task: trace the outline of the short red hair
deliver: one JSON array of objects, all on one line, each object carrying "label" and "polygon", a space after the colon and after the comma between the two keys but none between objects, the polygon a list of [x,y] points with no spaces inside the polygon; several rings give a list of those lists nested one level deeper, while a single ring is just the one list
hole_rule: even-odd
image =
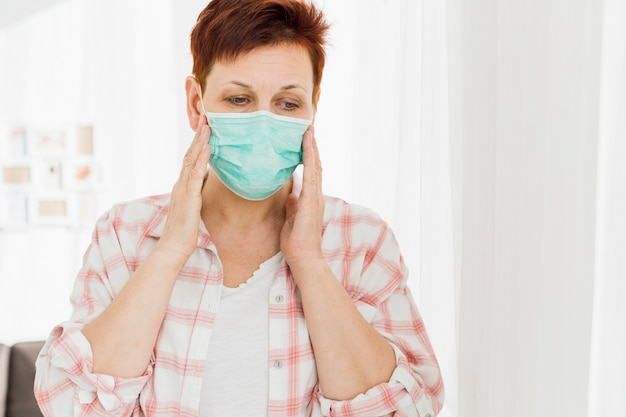
[{"label": "short red hair", "polygon": [[200,14],[191,35],[191,50],[193,58],[193,73],[204,91],[206,78],[217,60],[234,60],[240,55],[248,52],[257,47],[284,43],[300,45],[309,51],[313,72],[313,97],[314,103],[318,94],[325,62],[325,39],[329,26],[326,22],[323,13],[309,1],[297,0],[212,0]]}]

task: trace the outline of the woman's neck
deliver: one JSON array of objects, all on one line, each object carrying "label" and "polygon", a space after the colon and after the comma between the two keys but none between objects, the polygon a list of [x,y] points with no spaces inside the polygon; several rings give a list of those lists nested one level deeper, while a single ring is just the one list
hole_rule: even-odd
[{"label": "woman's neck", "polygon": [[285,204],[292,188],[292,180],[289,181],[273,195],[264,200],[258,201],[247,200],[235,194],[224,185],[214,173],[209,172],[202,190],[202,197],[203,201],[201,213],[202,219],[208,230],[225,227],[240,229],[257,227],[266,224],[284,223],[285,209]]}]

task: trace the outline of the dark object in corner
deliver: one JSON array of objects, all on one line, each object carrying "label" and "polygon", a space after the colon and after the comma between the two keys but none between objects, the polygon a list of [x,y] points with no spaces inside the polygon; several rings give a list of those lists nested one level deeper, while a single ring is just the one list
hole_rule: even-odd
[{"label": "dark object in corner", "polygon": [[8,346],[0,344],[0,417],[38,417],[42,416],[34,396],[33,389],[35,370],[35,362],[39,353],[43,346],[43,341],[27,342],[17,343],[12,346]]}]

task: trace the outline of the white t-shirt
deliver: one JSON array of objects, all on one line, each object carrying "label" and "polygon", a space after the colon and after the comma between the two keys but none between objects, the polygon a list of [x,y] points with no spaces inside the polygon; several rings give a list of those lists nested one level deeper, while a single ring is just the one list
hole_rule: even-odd
[{"label": "white t-shirt", "polygon": [[199,417],[243,417],[267,415],[268,397],[268,311],[270,286],[282,262],[282,254],[278,253],[260,265],[251,278],[236,288],[222,287],[221,299],[214,328],[210,339],[205,371],[201,392]]}]

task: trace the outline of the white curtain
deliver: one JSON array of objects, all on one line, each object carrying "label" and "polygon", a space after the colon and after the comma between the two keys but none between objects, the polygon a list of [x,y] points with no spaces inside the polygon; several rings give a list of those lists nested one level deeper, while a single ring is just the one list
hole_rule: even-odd
[{"label": "white curtain", "polygon": [[626,27],[623,19],[626,14],[626,3],[620,0],[605,0],[603,18],[603,50],[601,62],[600,116],[597,187],[595,273],[595,289],[590,374],[589,417],[618,416],[626,415],[626,397],[624,393],[626,386],[626,327],[624,323],[626,316],[626,304],[623,299],[626,292],[626,77]]},{"label": "white curtain", "polygon": [[622,1],[500,0],[449,0],[450,135],[453,165],[462,165],[462,175],[453,177],[454,224],[459,342],[459,416],[626,416],[624,365],[625,337],[623,300],[626,265],[623,260],[625,209],[624,202],[626,117],[624,102],[626,75],[623,19],[626,13]]}]

